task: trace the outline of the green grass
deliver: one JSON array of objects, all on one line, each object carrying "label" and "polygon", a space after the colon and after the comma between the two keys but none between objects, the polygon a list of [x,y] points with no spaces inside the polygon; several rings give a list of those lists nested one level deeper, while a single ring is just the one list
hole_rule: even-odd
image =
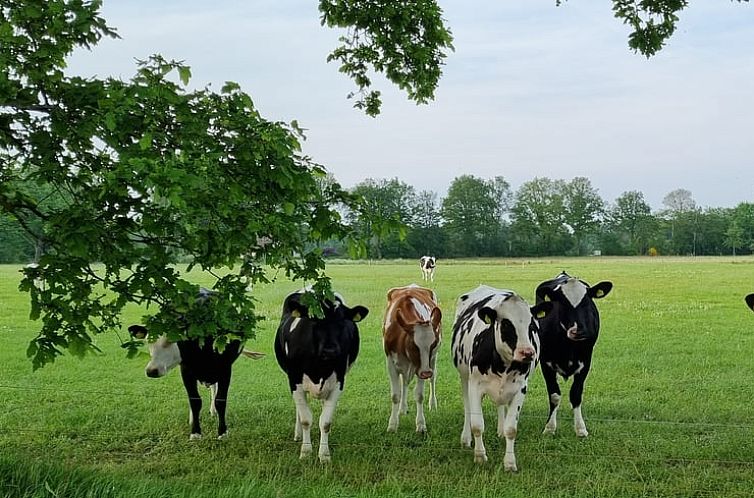
[{"label": "green grass", "polygon": [[[115,333],[97,337],[104,354],[80,360],[65,356],[34,374],[24,352],[38,325],[28,320],[28,299],[17,291],[19,266],[0,267],[0,497],[223,497],[461,496],[634,497],[751,496],[754,485],[754,360],[754,314],[745,307],[742,296],[754,291],[753,258],[641,259],[586,258],[582,259],[441,261],[434,284],[446,317],[439,365],[438,412],[427,412],[428,435],[413,433],[413,406],[395,434],[386,434],[389,411],[389,388],[381,347],[380,326],[387,288],[421,280],[416,262],[334,264],[329,267],[336,288],[350,304],[366,304],[372,312],[361,324],[362,352],[346,382],[331,432],[332,465],[322,466],[314,459],[301,463],[293,436],[294,407],[285,380],[274,359],[271,345],[283,296],[298,285],[285,281],[257,290],[261,312],[269,317],[249,347],[269,353],[262,361],[240,359],[235,366],[228,404],[229,440],[215,440],[216,422],[203,414],[204,440],[188,442],[187,401],[177,371],[158,381],[144,377],[145,357],[127,361]],[[520,472],[512,474],[502,471],[503,444],[494,436],[494,408],[486,402],[488,465],[474,465],[472,451],[459,447],[462,414],[458,378],[450,360],[449,347],[455,297],[481,283],[515,289],[531,301],[536,284],[564,269],[589,281],[613,280],[614,291],[599,303],[603,325],[585,395],[584,414],[591,435],[585,441],[575,437],[568,408],[561,410],[557,436],[541,435],[548,408],[542,375],[536,372],[524,405],[516,448]],[[129,308],[126,323],[136,322],[143,311]],[[196,282],[210,282],[200,273],[194,274]]]}]

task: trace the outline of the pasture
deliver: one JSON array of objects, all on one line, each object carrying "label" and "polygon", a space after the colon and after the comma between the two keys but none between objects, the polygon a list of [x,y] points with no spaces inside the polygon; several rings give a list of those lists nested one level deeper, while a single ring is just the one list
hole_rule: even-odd
[{"label": "pasture", "polygon": [[[272,345],[283,296],[300,286],[281,278],[273,286],[255,288],[260,312],[268,317],[248,347],[268,354],[263,360],[239,359],[235,366],[228,401],[229,439],[215,440],[216,423],[209,419],[207,389],[202,416],[205,439],[189,442],[187,399],[177,370],[160,380],[144,376],[145,357],[127,360],[115,333],[97,337],[104,354],[79,360],[66,355],[34,374],[24,352],[38,325],[28,319],[28,296],[17,291],[19,266],[0,267],[0,497],[341,497],[350,496],[663,497],[752,496],[754,481],[754,315],[744,304],[743,297],[754,290],[754,257],[733,258],[573,259],[439,261],[434,284],[444,312],[443,341],[438,361],[438,411],[426,411],[428,434],[415,434],[413,402],[395,434],[385,432],[391,407],[380,329],[387,288],[422,281],[417,262],[333,263],[328,267],[334,286],[350,305],[363,304],[371,313],[360,325],[362,347],[336,411],[330,438],[333,462],[323,467],[315,458],[299,462],[299,444],[293,442],[294,409],[285,376],[275,362]],[[463,417],[458,376],[451,362],[449,348],[456,296],[482,283],[517,290],[533,305],[534,286],[564,270],[589,282],[613,280],[613,292],[598,303],[603,325],[585,391],[583,411],[591,436],[582,440],[574,435],[569,405],[562,404],[557,435],[541,435],[549,408],[539,367],[530,382],[515,444],[520,472],[512,474],[502,471],[503,443],[495,435],[496,418],[491,403],[485,402],[487,465],[474,465],[472,450],[459,447]],[[130,309],[123,325],[137,322],[144,310]],[[192,279],[207,282],[198,271]]]}]

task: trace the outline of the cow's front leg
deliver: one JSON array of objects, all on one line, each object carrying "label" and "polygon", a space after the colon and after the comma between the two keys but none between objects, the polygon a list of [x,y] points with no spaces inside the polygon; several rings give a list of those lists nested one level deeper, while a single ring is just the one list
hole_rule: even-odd
[{"label": "cow's front leg", "polygon": [[399,420],[401,400],[401,395],[402,389],[401,384],[400,375],[392,358],[389,355],[386,359],[387,370],[389,378],[391,391],[391,414],[390,416],[387,431],[397,431]]},{"label": "cow's front leg", "polygon": [[475,462],[481,464],[487,462],[486,450],[483,441],[483,434],[485,429],[481,403],[483,393],[478,383],[472,379],[469,383],[468,388],[468,408],[470,419],[470,427],[471,433],[474,439],[474,458]]},{"label": "cow's front leg", "polygon": [[[517,472],[517,465],[515,453],[515,442],[517,435],[517,426],[521,408],[524,402],[525,396],[522,392],[518,392],[513,397],[510,403],[503,410],[505,414],[503,421],[502,434],[505,438],[506,443],[506,447],[504,459],[504,467],[506,471]],[[503,404],[497,408],[503,408]]]},{"label": "cow's front leg", "polygon": [[555,370],[543,363],[541,367],[548,394],[550,409],[548,419],[543,431],[543,434],[555,434],[557,427],[557,411],[560,403],[561,397],[560,391]]},{"label": "cow's front leg", "polygon": [[410,376],[405,374],[401,374],[402,383],[401,394],[401,403],[400,410],[401,414],[408,414],[408,405],[407,400],[408,388],[411,378]]},{"label": "cow's front leg", "polygon": [[228,371],[223,374],[216,385],[215,398],[213,404],[215,407],[218,417],[218,439],[224,439],[227,435],[226,415],[227,399],[231,376],[231,371],[229,368]]},{"label": "cow's front leg", "polygon": [[210,415],[215,416],[217,415],[217,410],[215,405],[215,401],[217,398],[217,391],[218,387],[216,382],[215,384],[211,384],[209,387],[211,395]]},{"label": "cow's front leg", "polygon": [[424,396],[424,390],[425,380],[418,378],[415,389],[416,413],[415,423],[416,425],[416,432],[423,433],[427,431],[426,423],[423,406]]},{"label": "cow's front leg", "polygon": [[436,384],[437,377],[436,358],[436,351],[432,358],[431,362],[431,366],[433,374],[430,381],[430,397],[428,406],[430,410],[437,409]]},{"label": "cow's front leg", "polygon": [[300,426],[302,442],[300,453],[300,458],[303,459],[309,456],[312,452],[312,448],[310,432],[312,421],[312,414],[307,401],[305,392],[302,385],[298,384],[293,392],[293,397],[296,410],[297,423]]},{"label": "cow's front leg", "polygon": [[582,437],[587,437],[588,433],[582,414],[581,409],[585,379],[588,373],[588,367],[586,367],[575,375],[570,392],[570,401],[573,408],[574,430],[577,436]]},{"label": "cow's front leg", "polygon": [[197,379],[185,369],[181,368],[181,372],[182,380],[189,399],[189,422],[191,426],[190,440],[201,439],[200,416],[200,412],[202,405],[202,400],[199,392]]},{"label": "cow's front leg", "polygon": [[325,463],[331,461],[331,456],[329,446],[329,434],[334,413],[339,397],[342,392],[339,388],[335,388],[323,402],[323,406],[319,421],[320,435],[320,441],[318,454],[320,462]]}]

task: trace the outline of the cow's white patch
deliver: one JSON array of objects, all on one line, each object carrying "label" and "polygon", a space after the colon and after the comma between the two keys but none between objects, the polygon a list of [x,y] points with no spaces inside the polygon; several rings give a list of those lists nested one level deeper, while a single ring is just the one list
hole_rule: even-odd
[{"label": "cow's white patch", "polygon": [[297,317],[292,320],[289,330],[290,333],[294,332],[297,327],[301,321],[301,318]]},{"label": "cow's white patch", "polygon": [[431,370],[430,369],[431,347],[435,340],[435,333],[431,325],[415,325],[414,330],[414,341],[419,350],[420,356],[420,360],[419,373]]},{"label": "cow's white patch", "polygon": [[333,372],[328,378],[316,384],[306,375],[303,376],[302,389],[315,399],[327,399],[334,390],[339,389],[340,384],[337,380],[336,374]]},{"label": "cow's white patch", "polygon": [[579,280],[575,278],[570,278],[565,283],[560,285],[559,287],[563,294],[572,306],[574,307],[578,306],[587,294],[587,286]]},{"label": "cow's white patch", "polygon": [[419,317],[424,321],[429,321],[431,313],[431,311],[428,306],[412,296],[411,301]]}]

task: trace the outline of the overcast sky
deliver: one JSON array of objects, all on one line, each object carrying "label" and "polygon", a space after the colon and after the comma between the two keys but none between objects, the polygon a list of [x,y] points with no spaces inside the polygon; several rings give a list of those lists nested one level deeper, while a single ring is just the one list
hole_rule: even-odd
[{"label": "overcast sky", "polygon": [[169,59],[184,60],[193,70],[192,86],[219,89],[225,81],[238,81],[267,120],[297,121],[308,130],[304,151],[330,170],[346,188],[368,178],[398,178],[420,190],[434,190],[442,197],[455,176],[470,174],[485,178],[503,175],[515,189],[537,176],[568,180],[586,175],[609,203],[626,190],[641,190],[652,207],[658,210],[666,193],[679,188],[689,189],[699,206],[729,207],[754,198],[754,5],[717,0],[695,0],[681,15],[678,30],[661,53],[649,60],[627,49],[628,29],[612,16],[610,1],[571,0],[556,8],[554,0],[440,0],[457,49],[449,55],[434,103],[418,106],[382,79],[375,79],[383,95],[383,113],[375,119],[363,115],[345,96],[356,87],[325,56],[336,46],[339,33],[321,26],[315,0],[105,0],[103,14],[123,39],[102,41],[93,51],[76,51],[68,66],[70,75],[132,77],[136,60],[157,52]]}]

